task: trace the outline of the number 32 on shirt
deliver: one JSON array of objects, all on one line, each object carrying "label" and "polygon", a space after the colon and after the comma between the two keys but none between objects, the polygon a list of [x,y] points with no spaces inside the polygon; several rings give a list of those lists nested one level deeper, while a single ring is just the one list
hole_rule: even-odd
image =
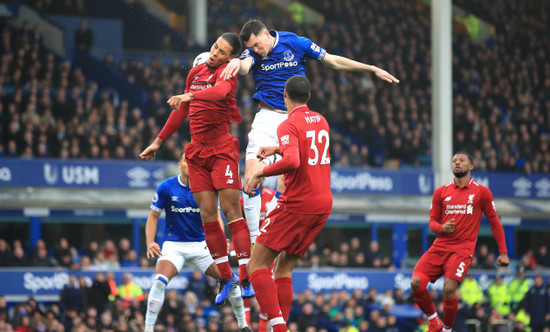
[{"label": "number 32 on shirt", "polygon": [[[329,149],[329,133],[325,130],[321,130],[317,133],[315,130],[306,131],[306,136],[310,141],[310,148],[313,152],[313,157],[309,154],[308,164],[314,166],[320,162],[321,165],[330,164]],[[322,153],[320,156],[319,149],[317,144],[321,145],[324,144],[322,148]]]}]

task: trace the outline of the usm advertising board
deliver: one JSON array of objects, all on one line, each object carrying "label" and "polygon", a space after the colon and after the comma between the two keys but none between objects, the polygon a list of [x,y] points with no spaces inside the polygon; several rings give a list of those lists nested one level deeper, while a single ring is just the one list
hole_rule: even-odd
[{"label": "usm advertising board", "polygon": [[[0,158],[0,186],[13,187],[50,187],[142,189],[153,189],[168,176],[167,171],[171,164],[174,168],[177,163],[150,161],[108,161]],[[392,171],[335,167],[331,169],[331,187],[334,194],[417,195],[432,195],[434,188],[434,173],[428,170],[398,170]],[[474,172],[472,174],[476,181],[490,188],[496,198],[550,199],[550,175],[546,174],[525,175],[518,173]]]}]

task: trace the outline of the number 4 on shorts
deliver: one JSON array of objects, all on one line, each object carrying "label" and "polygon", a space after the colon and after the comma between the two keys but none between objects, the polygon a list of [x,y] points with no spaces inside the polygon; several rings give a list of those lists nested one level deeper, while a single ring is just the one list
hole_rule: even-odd
[{"label": "number 4 on shorts", "polygon": [[225,171],[225,176],[228,176],[229,178],[233,178],[233,173],[230,168],[230,165],[227,165],[226,172]]}]

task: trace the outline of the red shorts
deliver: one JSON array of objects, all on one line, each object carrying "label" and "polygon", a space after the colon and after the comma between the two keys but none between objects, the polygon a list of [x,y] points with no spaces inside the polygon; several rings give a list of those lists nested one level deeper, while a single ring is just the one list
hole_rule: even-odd
[{"label": "red shorts", "polygon": [[472,256],[471,252],[433,250],[430,248],[420,259],[417,263],[412,275],[422,274],[428,277],[432,283],[444,274],[447,279],[453,279],[461,283],[465,277],[471,264]]},{"label": "red shorts", "polygon": [[240,178],[239,165],[239,140],[229,135],[228,139],[214,145],[201,145],[191,142],[185,146],[185,151],[190,180],[190,186],[191,192],[208,191],[216,191],[222,189],[231,189],[242,190]]},{"label": "red shorts", "polygon": [[255,241],[271,249],[278,251],[284,251],[290,254],[294,254],[299,256],[303,256],[327,221],[330,214],[298,214],[286,212],[281,208],[276,208],[265,219],[260,230],[260,234]]}]

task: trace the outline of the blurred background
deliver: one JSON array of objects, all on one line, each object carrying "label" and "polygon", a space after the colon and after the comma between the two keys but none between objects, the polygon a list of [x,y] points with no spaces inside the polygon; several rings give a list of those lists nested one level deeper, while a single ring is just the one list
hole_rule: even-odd
[{"label": "blurred background", "polygon": [[[137,156],[156,137],[171,111],[165,100],[183,91],[193,57],[206,50],[223,31],[239,32],[246,19],[259,18],[271,29],[290,31],[307,37],[330,52],[386,69],[402,81],[393,86],[366,74],[334,71],[315,61],[308,61],[307,75],[314,85],[310,108],[325,115],[331,126],[332,189],[334,196],[334,213],[293,276],[295,297],[289,322],[290,331],[421,331],[427,327],[420,311],[414,307],[409,285],[412,268],[436,236],[428,230],[428,212],[433,190],[450,176],[451,150],[467,150],[475,157],[474,179],[492,190],[503,226],[512,265],[497,272],[494,259],[498,252],[487,221],[483,220],[470,278],[463,284],[455,331],[526,331],[535,314],[524,296],[533,286],[533,278],[539,274],[544,289],[549,282],[550,194],[550,48],[548,19],[550,2],[509,0],[453,0],[449,40],[452,45],[448,109],[433,107],[433,54],[438,54],[431,46],[432,0],[338,1],[244,0],[21,0],[0,2],[0,331],[143,331],[144,298],[125,299],[117,289],[131,281],[143,289],[146,298],[156,262],[145,259],[144,226],[155,187],[164,179],[178,173],[176,161],[188,139],[188,122],[163,145],[155,161],[143,162]],[[158,331],[232,331],[237,327],[228,307],[212,307],[216,283],[187,269],[171,282],[164,309],[159,317]],[[254,84],[251,75],[240,78],[236,96],[244,122],[232,125],[231,131],[240,141],[242,159],[251,122],[258,107],[252,99]],[[451,147],[439,150],[433,136],[438,127],[433,114],[443,114],[451,126],[446,134]],[[432,287],[432,295],[442,311],[441,280]],[[443,172],[434,164],[439,155],[448,156]],[[251,313],[252,327],[257,331],[258,309],[255,303]]]}]

